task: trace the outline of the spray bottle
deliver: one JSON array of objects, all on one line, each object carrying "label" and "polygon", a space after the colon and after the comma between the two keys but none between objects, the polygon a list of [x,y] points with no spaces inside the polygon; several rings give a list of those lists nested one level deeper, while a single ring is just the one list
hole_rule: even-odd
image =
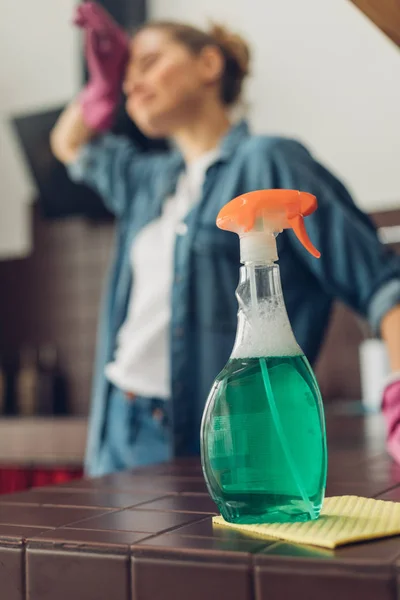
[{"label": "spray bottle", "polygon": [[313,256],[319,258],[320,254],[308,238],[303,219],[317,209],[317,199],[310,194],[291,190],[261,190],[239,196],[223,207],[217,218],[217,227],[239,234],[241,259],[240,279],[236,294],[239,306],[236,340],[229,361],[214,382],[204,411],[201,428],[201,453],[203,470],[209,492],[226,521],[238,523],[287,522],[314,520],[319,516],[325,491],[327,464],[325,425],[321,395],[311,367],[295,339],[287,314],[282,293],[276,242],[276,237],[283,229],[292,228],[298,239]]}]

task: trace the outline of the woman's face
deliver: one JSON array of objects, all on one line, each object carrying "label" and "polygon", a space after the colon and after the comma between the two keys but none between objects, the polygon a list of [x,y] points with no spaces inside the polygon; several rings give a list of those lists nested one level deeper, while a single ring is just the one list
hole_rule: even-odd
[{"label": "woman's face", "polygon": [[138,33],[134,38],[131,45],[131,55],[124,82],[124,91],[127,97],[126,106],[129,115],[144,134],[153,137],[169,137],[190,120],[210,89],[210,85],[214,85],[220,76],[221,66],[215,58],[208,56],[206,51],[197,56],[192,53],[181,43],[175,41],[167,31],[149,28]]}]

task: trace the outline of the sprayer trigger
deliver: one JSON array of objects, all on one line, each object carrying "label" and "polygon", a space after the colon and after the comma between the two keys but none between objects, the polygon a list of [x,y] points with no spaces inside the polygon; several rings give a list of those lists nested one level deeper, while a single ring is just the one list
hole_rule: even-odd
[{"label": "sprayer trigger", "polygon": [[296,215],[291,217],[289,221],[294,232],[296,236],[306,249],[316,258],[320,258],[321,254],[315,247],[312,243],[309,237],[305,227],[303,217],[300,215]]}]

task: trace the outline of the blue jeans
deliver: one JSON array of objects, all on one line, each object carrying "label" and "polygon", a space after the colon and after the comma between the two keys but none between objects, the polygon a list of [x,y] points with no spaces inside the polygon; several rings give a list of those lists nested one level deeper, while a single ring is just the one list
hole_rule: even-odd
[{"label": "blue jeans", "polygon": [[101,470],[103,474],[130,469],[141,466],[168,461],[172,455],[170,416],[170,402],[152,398],[137,397],[133,400],[129,400],[123,392],[114,386],[111,393],[108,409],[105,438],[101,454]]}]

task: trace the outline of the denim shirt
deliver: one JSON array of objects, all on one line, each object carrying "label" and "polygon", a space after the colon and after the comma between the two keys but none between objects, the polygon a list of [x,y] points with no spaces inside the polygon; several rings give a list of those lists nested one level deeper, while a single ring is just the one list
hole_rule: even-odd
[{"label": "denim shirt", "polygon": [[[174,453],[178,456],[196,454],[199,450],[199,427],[204,404],[214,379],[229,357],[235,338],[237,305],[235,293],[239,275],[239,243],[236,234],[219,230],[215,224],[217,213],[224,204],[239,194],[258,189],[269,188],[298,189],[316,194],[319,209],[305,221],[309,236],[322,255],[318,260],[309,255],[290,231],[284,231],[277,239],[283,291],[288,313],[297,340],[311,363],[315,360],[329,319],[333,300],[337,297],[368,320],[375,332],[379,332],[381,319],[389,309],[400,302],[400,260],[379,242],[374,227],[368,217],[357,208],[343,185],[311,156],[301,144],[290,139],[251,135],[243,120],[232,128],[221,144],[220,159],[207,170],[200,201],[185,218],[176,235],[170,339]],[[185,167],[182,157],[177,151],[155,155],[142,154],[126,138],[106,135],[84,147],[75,163],[69,167],[71,177],[94,188],[117,218],[116,252],[99,324],[97,351],[85,470],[91,475],[101,473],[101,453],[104,445],[110,387],[104,375],[104,367],[114,354],[117,333],[125,319],[133,283],[129,257],[131,245],[139,231],[148,223],[160,215],[164,201],[175,189],[179,173]]]}]

